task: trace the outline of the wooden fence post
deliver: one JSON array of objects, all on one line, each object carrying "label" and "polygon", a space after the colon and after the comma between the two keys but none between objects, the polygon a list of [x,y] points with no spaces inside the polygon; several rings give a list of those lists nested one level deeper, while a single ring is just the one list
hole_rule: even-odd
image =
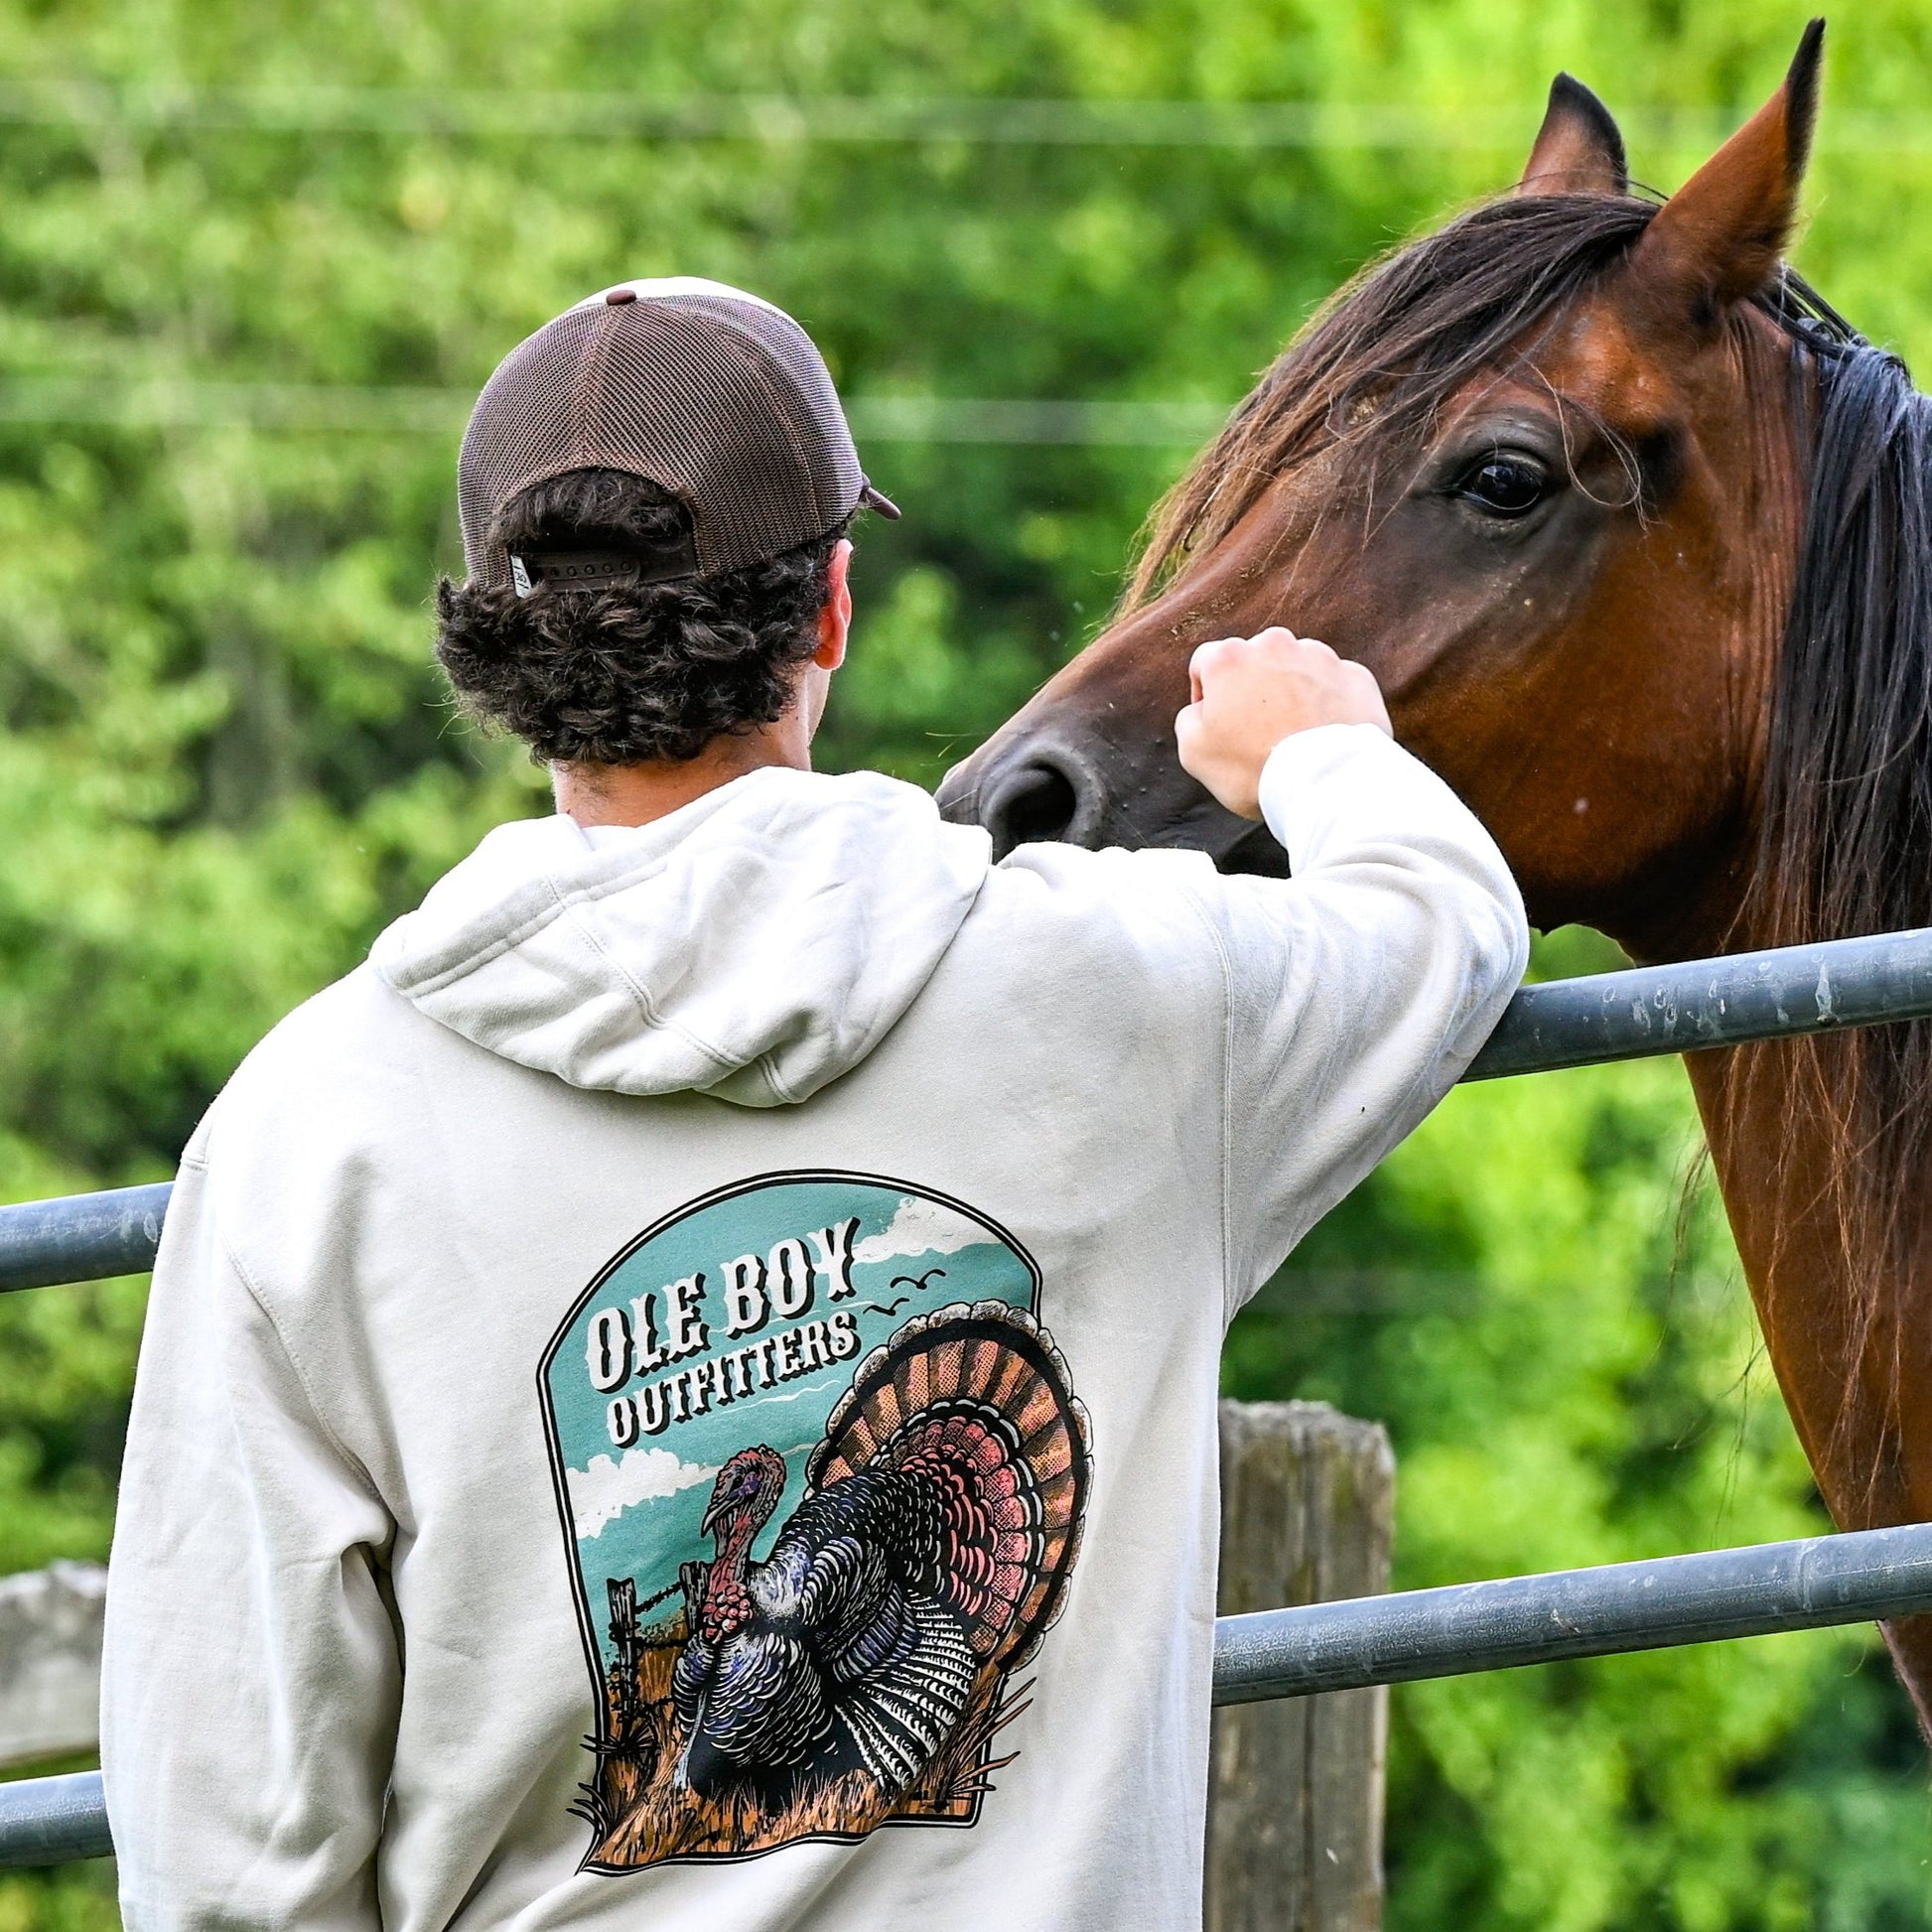
[{"label": "wooden fence post", "polygon": [[96,1747],[106,1571],[92,1564],[56,1563],[52,1569],[0,1578],[0,1767],[13,1767]]},{"label": "wooden fence post", "polygon": [[[1388,1706],[1385,1688],[1232,1707],[1214,1714],[1205,1875],[1204,1932],[1375,1932],[1381,1923],[1383,1776]],[[1343,1416],[1323,1403],[1220,1404],[1221,1517],[1219,1611],[1226,1614],[1380,1592],[1388,1587],[1394,1492],[1394,1457],[1383,1428]]]}]

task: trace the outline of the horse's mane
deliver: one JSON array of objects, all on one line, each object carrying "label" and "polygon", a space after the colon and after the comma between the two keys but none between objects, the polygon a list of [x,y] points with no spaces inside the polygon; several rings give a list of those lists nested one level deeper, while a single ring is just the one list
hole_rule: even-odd
[{"label": "horse's mane", "polygon": [[[1783,944],[1932,926],[1932,401],[1915,390],[1902,361],[1854,338],[1805,335],[1816,390],[1805,533],[1776,672],[1764,764],[1755,871],[1738,928],[1754,944]],[[1830,1216],[1856,1310],[1855,1356],[1896,1386],[1904,1371],[1902,1323],[1879,1316],[1902,1308],[1926,1220],[1927,1166],[1932,1163],[1932,1024],[1920,1020],[1745,1050],[1732,1057],[1728,1104],[1738,1108],[1760,1078],[1795,1075],[1790,1100],[1827,1126],[1833,1158],[1808,1200],[1780,1186],[1780,1221],[1822,1208]]]},{"label": "horse's mane", "polygon": [[1154,510],[1123,604],[1130,611],[1158,594],[1193,559],[1212,549],[1276,478],[1334,438],[1359,438],[1390,444],[1424,433],[1435,410],[1473,376],[1504,361],[1529,331],[1564,305],[1627,250],[1655,212],[1654,205],[1624,196],[1509,197],[1478,206],[1440,230],[1395,251],[1340,289],[1272,364],[1217,437]]},{"label": "horse's mane", "polygon": [[[1932,925],[1932,408],[1896,357],[1867,345],[1788,270],[1756,304],[1793,338],[1799,447],[1808,504],[1792,604],[1775,670],[1749,884],[1732,944],[1777,945]],[[1353,438],[1413,446],[1443,404],[1476,374],[1505,363],[1535,330],[1625,255],[1656,209],[1636,197],[1509,197],[1483,205],[1367,269],[1316,314],[1154,513],[1123,606],[1147,604],[1218,543],[1278,476],[1328,443]],[[1731,1056],[1726,1105],[1736,1109],[1763,1075],[1792,1078],[1788,1097],[1827,1126],[1833,1157],[1806,1196],[1783,1149],[1763,1153],[1786,1170],[1776,1208],[1785,1227],[1823,1211],[1859,1309],[1856,1346],[1867,1365],[1902,1373],[1901,1335],[1876,1331],[1885,1285],[1906,1282],[1930,1205],[1921,1204],[1932,1160],[1932,1022],[1909,1022],[1740,1050]]]}]

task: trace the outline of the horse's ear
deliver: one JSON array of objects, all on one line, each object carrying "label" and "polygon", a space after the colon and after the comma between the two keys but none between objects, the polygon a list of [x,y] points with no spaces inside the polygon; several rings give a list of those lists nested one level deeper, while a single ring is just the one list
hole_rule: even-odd
[{"label": "horse's ear", "polygon": [[1560,72],[1552,84],[1546,115],[1515,193],[1519,195],[1586,195],[1620,196],[1629,192],[1625,149],[1616,122],[1598,96],[1567,72]]},{"label": "horse's ear", "polygon": [[1756,294],[1770,282],[1792,229],[1816,112],[1825,21],[1814,18],[1805,31],[1786,78],[1767,103],[1657,211],[1634,253],[1633,265],[1645,282],[1685,292],[1703,317]]}]

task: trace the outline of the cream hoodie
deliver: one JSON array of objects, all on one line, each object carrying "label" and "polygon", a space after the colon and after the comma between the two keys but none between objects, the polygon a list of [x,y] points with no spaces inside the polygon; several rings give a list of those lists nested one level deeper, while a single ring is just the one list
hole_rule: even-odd
[{"label": "cream hoodie", "polygon": [[236,1073],[188,1148],[159,1259],[129,1437],[109,1593],[102,1754],[129,1928],[663,1928],[665,1932],[1043,1932],[1197,1925],[1215,1579],[1217,1359],[1225,1322],[1309,1227],[1435,1104],[1490,1030],[1526,959],[1520,900],[1491,840],[1440,781],[1371,728],[1327,727],[1289,739],[1268,762],[1261,799],[1295,880],[1220,879],[1199,856],[1029,847],[994,867],[983,833],[942,823],[926,795],[882,777],[759,771],[642,829],[587,835],[564,817],[503,826],[376,943],[370,962],[285,1020]]}]

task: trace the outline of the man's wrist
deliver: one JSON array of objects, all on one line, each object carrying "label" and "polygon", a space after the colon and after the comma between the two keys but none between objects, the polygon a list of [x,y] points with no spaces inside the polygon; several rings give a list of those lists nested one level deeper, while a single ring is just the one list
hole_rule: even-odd
[{"label": "man's wrist", "polygon": [[1364,742],[1356,735],[1365,733],[1386,746],[1394,743],[1388,734],[1372,723],[1326,723],[1286,734],[1273,748],[1264,760],[1256,790],[1262,821],[1286,850],[1289,846],[1288,831],[1295,819],[1295,806],[1302,789],[1311,781],[1318,782],[1324,768],[1336,755],[1351,753]]}]

